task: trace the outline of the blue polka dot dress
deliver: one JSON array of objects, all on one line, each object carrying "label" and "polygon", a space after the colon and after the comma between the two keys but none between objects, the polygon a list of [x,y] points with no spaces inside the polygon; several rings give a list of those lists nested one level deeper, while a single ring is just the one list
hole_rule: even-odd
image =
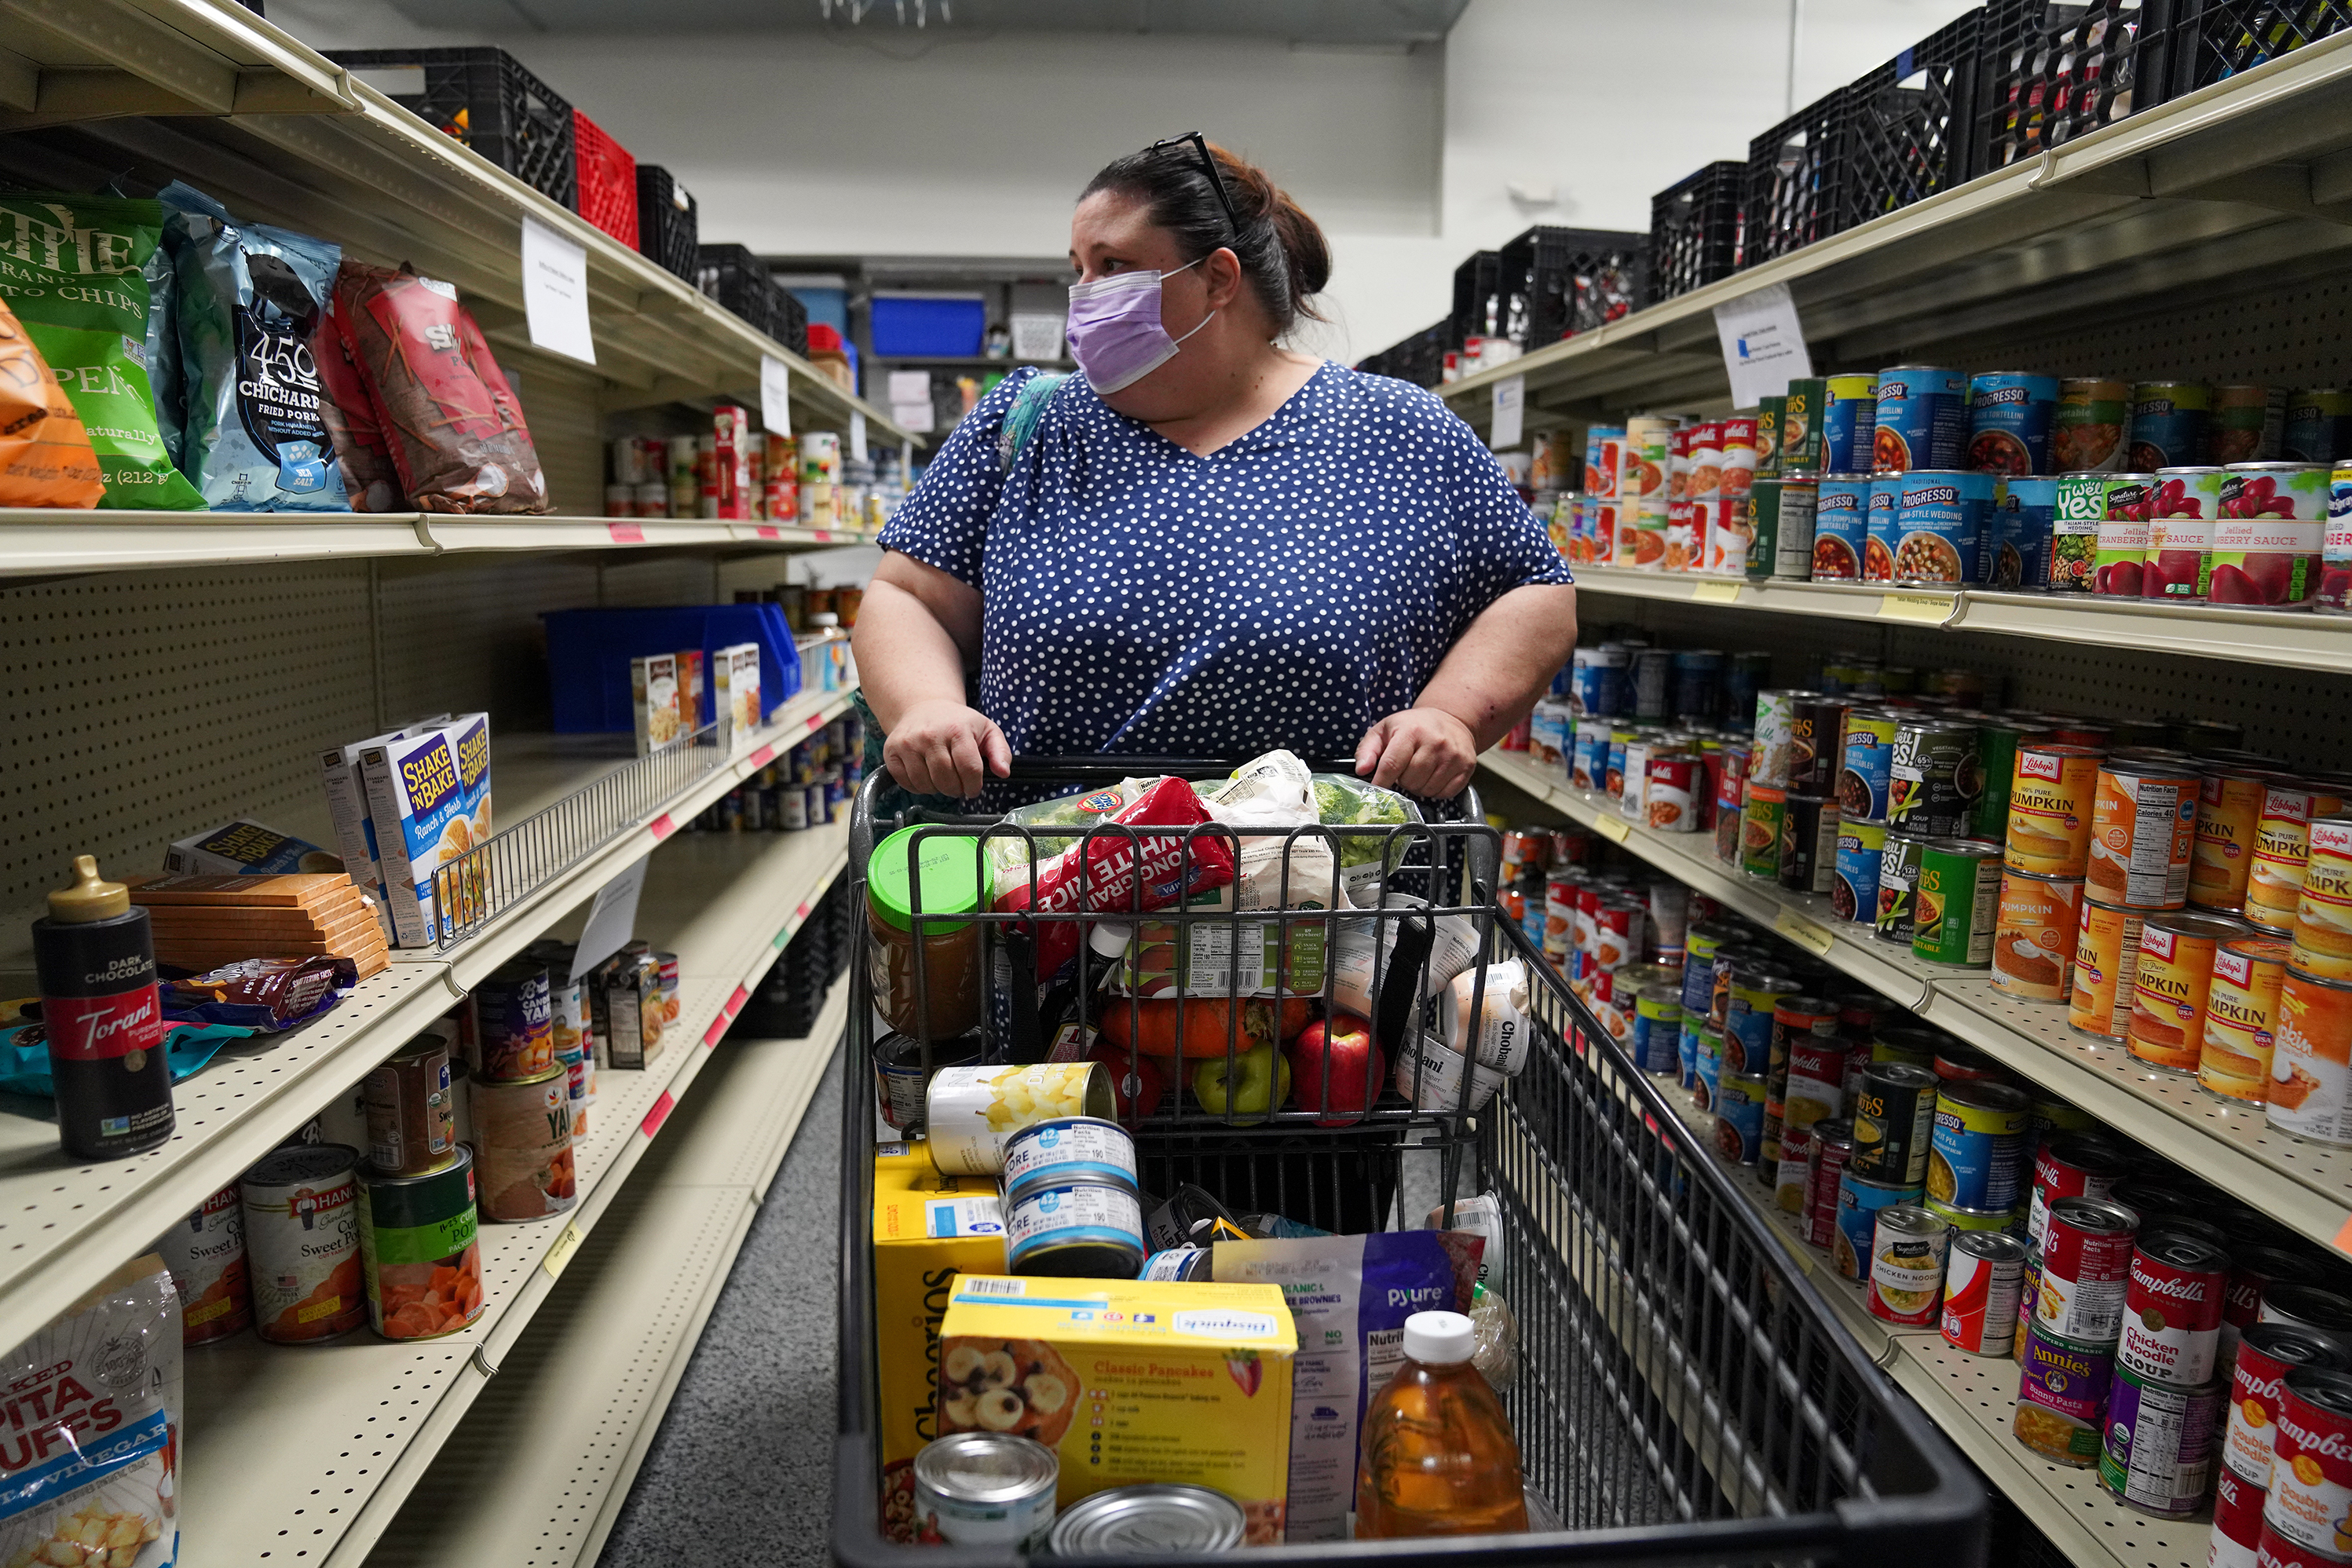
[{"label": "blue polka dot dress", "polygon": [[1572,580],[1549,538],[1474,433],[1427,390],[1327,362],[1265,423],[1204,458],[1111,410],[1076,375],[1055,392],[1007,472],[997,436],[1028,370],[1008,376],[955,429],[880,541],[982,591],[982,655],[976,705],[1001,726],[1016,755],[1120,754],[1244,758],[1279,746],[1308,757],[1349,756],[1374,721],[1412,705],[1457,636],[1495,599],[1519,585]]}]

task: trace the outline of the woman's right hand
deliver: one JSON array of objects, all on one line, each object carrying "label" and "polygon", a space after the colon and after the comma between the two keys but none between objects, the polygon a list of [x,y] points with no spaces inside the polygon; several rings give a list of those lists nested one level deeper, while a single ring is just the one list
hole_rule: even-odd
[{"label": "woman's right hand", "polygon": [[977,797],[989,773],[1000,778],[1010,775],[1011,747],[994,721],[961,703],[935,700],[918,703],[907,709],[885,737],[884,758],[897,782],[912,792],[960,798]]}]

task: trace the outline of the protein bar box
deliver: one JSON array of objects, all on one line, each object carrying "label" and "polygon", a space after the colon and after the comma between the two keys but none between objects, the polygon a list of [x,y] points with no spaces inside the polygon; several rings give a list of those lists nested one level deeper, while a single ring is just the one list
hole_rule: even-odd
[{"label": "protein bar box", "polygon": [[447,726],[419,730],[386,744],[363,747],[360,759],[363,786],[381,854],[383,876],[399,946],[431,946],[478,914],[479,878],[467,875],[461,883],[441,873],[490,835],[491,783],[487,713],[462,714]]}]

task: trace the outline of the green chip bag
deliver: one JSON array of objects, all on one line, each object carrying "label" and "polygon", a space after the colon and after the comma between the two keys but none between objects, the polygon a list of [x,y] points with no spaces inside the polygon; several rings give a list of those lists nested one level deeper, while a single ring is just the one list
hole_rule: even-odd
[{"label": "green chip bag", "polygon": [[160,241],[163,210],[155,200],[58,194],[0,196],[0,290],[81,417],[104,477],[103,508],[202,509],[202,497],[174,465],[160,432],[147,365],[151,295],[145,269]]}]

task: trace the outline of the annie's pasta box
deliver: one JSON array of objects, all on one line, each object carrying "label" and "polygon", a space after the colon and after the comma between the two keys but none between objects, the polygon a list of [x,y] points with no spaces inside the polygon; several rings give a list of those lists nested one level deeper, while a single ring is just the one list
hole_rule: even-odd
[{"label": "annie's pasta box", "polygon": [[420,730],[392,742],[362,748],[360,760],[364,789],[380,850],[386,895],[400,946],[431,946],[472,915],[473,888],[443,873],[490,834],[490,767],[487,713],[463,714],[450,725]]},{"label": "annie's pasta box", "polygon": [[673,653],[638,656],[631,661],[632,705],[638,757],[656,754],[675,742],[681,735],[681,707],[677,655]]},{"label": "annie's pasta box", "polygon": [[726,725],[725,739],[730,751],[745,743],[764,719],[761,686],[760,644],[747,642],[719,649],[714,656],[716,720]]}]

